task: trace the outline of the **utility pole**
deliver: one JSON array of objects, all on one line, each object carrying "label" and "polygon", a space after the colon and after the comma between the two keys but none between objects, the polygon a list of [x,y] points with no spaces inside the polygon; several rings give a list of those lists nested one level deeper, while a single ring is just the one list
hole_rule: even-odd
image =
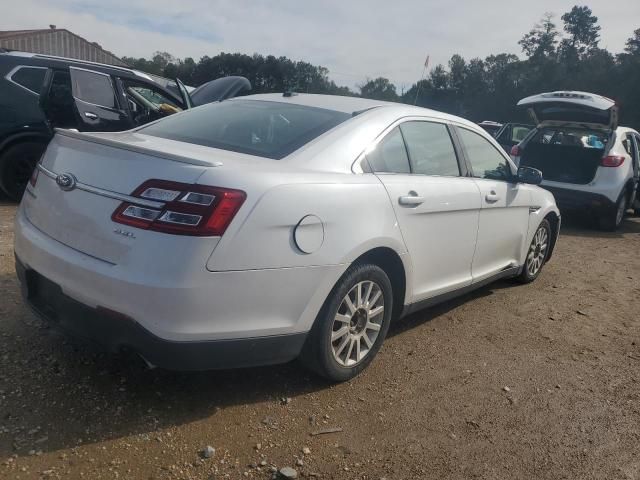
[{"label": "utility pole", "polygon": [[414,101],[414,105],[416,105],[421,86],[421,82],[424,78],[427,69],[429,64],[430,57],[428,54],[425,61],[420,79],[417,83],[416,93]]}]

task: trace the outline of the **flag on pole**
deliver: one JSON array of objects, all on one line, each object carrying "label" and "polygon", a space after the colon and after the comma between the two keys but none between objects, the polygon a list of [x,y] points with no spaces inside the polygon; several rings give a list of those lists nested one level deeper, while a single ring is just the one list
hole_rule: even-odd
[{"label": "flag on pole", "polygon": [[425,68],[428,68],[430,57],[430,55],[427,55],[424,65]]}]

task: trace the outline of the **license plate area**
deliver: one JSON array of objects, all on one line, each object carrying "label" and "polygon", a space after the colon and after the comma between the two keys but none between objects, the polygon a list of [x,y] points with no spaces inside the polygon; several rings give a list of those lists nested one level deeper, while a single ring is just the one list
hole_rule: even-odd
[{"label": "license plate area", "polygon": [[54,321],[58,321],[58,312],[61,306],[60,303],[63,297],[62,290],[60,286],[44,277],[32,269],[25,272],[27,291],[27,299],[32,306],[48,319]]}]

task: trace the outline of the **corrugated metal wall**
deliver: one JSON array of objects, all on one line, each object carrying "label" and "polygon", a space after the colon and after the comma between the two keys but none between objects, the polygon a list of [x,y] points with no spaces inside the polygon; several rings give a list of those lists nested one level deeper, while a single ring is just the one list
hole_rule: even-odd
[{"label": "corrugated metal wall", "polygon": [[93,44],[67,31],[59,30],[60,31],[42,32],[36,32],[11,38],[0,39],[0,47],[28,52],[65,57],[107,64],[126,66],[126,64],[113,55],[105,51]]}]

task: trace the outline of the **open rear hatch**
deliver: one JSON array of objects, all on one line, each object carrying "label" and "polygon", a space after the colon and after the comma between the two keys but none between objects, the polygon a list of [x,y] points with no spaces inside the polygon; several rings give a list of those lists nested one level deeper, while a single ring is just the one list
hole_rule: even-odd
[{"label": "open rear hatch", "polygon": [[526,107],[537,126],[571,126],[612,131],[617,128],[618,120],[618,108],[613,100],[602,96],[586,92],[568,91],[557,91],[534,95],[520,100],[516,105]]},{"label": "open rear hatch", "polygon": [[[168,205],[176,205],[173,209],[190,216],[187,209],[206,210],[217,205],[203,189],[209,188],[194,184],[206,169],[221,164],[180,156],[174,146],[174,154],[169,147],[156,151],[150,146],[146,146],[144,136],[129,133],[113,134],[84,134],[61,130],[51,142],[27,190],[23,204],[24,212],[29,221],[42,232],[63,244],[81,252],[113,264],[118,264],[132,248],[144,248],[144,238],[154,234],[154,241],[162,243],[164,235],[155,234],[153,226],[145,223],[145,211],[135,208],[146,208],[164,214]],[[116,212],[129,205],[134,207],[129,213],[134,214],[128,223],[114,222]],[[167,217],[164,227],[175,228],[183,221],[193,221],[197,215],[189,217]],[[171,179],[170,189],[160,182],[156,185],[149,185],[149,179]],[[159,143],[171,141],[155,139],[156,149]],[[173,193],[166,193],[176,189],[175,198],[167,198]],[[136,237],[140,238],[137,243],[131,240]],[[185,196],[193,190],[192,196]],[[149,191],[144,193],[141,188]]]}]

